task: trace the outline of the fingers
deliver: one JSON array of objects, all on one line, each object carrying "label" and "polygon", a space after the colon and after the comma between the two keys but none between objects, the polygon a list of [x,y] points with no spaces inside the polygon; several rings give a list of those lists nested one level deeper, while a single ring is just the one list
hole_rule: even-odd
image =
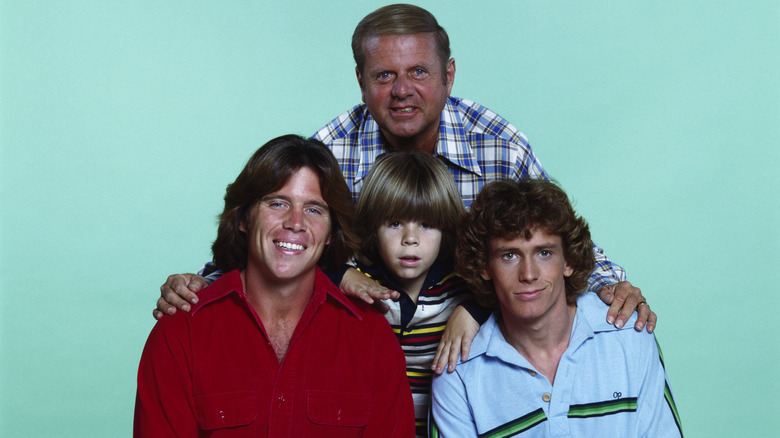
[{"label": "fingers", "polygon": [[447,370],[451,373],[455,370],[458,360],[461,354],[462,342],[461,338],[457,338],[453,343],[453,347],[460,347],[458,348],[450,348],[449,355]]},{"label": "fingers", "polygon": [[[617,284],[613,289],[614,298],[611,304],[608,312],[607,321],[614,324],[617,328],[622,328],[631,316],[635,310],[643,310],[636,307],[648,307],[642,294],[640,289],[631,285],[629,281],[625,281]],[[641,313],[639,321],[643,327],[646,322],[649,312],[643,320]]]},{"label": "fingers", "polygon": [[656,313],[651,310],[650,315],[647,320],[646,329],[648,333],[653,333],[656,326],[657,321],[657,317]]},{"label": "fingers", "polygon": [[185,311],[191,311],[191,303],[195,304],[198,300],[196,293],[203,289],[207,284],[204,278],[193,274],[176,274],[168,277],[167,282],[160,287],[161,297],[157,303],[157,310],[163,313],[170,314],[174,314],[177,308]]},{"label": "fingers", "polygon": [[370,278],[353,268],[349,268],[345,273],[340,284],[340,288],[345,294],[359,298],[369,304],[374,304],[374,300],[397,299],[400,297],[400,293],[386,288],[380,285]]},{"label": "fingers", "polygon": [[599,289],[597,293],[602,300],[606,304],[613,304],[614,296],[613,292],[616,285],[612,285],[606,286]]},{"label": "fingers", "polygon": [[[617,285],[613,285],[604,287],[600,290],[599,294],[605,302],[610,305],[607,315],[607,322],[610,324],[614,324],[619,312],[623,305],[625,298],[620,299],[616,299],[614,292]],[[610,302],[608,303],[604,298],[601,291],[605,291],[603,290],[608,289],[606,293],[610,298]]]},{"label": "fingers", "polygon": [[657,320],[657,315],[652,311],[647,303],[643,301],[641,301],[637,309],[638,316],[636,321],[634,327],[636,331],[642,331],[642,329],[646,327],[648,333],[652,333],[654,331]]},{"label": "fingers", "polygon": [[448,342],[441,341],[438,346],[437,351],[431,366],[432,371],[437,375],[441,375],[447,367],[448,363],[446,359],[449,357],[449,349],[450,343]]},{"label": "fingers", "polygon": [[470,350],[470,346],[473,340],[474,336],[468,337],[464,336],[464,337],[461,344],[461,351],[460,355],[462,361],[466,361],[468,359]]},{"label": "fingers", "polygon": [[157,307],[153,313],[154,317],[159,320],[162,316],[166,314],[173,315],[176,311],[176,307],[167,302],[163,297],[159,297],[157,301]]},{"label": "fingers", "polygon": [[343,291],[345,294],[353,296],[358,298],[370,305],[374,305],[376,301],[372,298],[370,294],[365,291],[358,291],[350,293]]},{"label": "fingers", "polygon": [[158,301],[157,309],[168,314],[173,314],[178,309],[189,312],[191,308],[188,300],[193,300],[197,301],[197,296],[193,293],[185,286],[179,286],[176,288],[161,288],[161,297]]},{"label": "fingers", "polygon": [[[208,286],[208,283],[204,277],[195,274],[191,274],[190,280],[187,288],[195,294],[196,294]],[[193,304],[197,302],[197,295],[193,295],[194,301],[190,300]]]},{"label": "fingers", "polygon": [[[353,291],[351,294],[344,291],[346,294],[354,296],[373,306],[384,313],[390,308],[387,305],[381,302],[381,300],[390,299],[396,299],[401,296],[398,292],[387,289],[375,283],[368,287],[362,287]],[[382,303],[380,305],[376,303]]]},{"label": "fingers", "polygon": [[399,293],[383,287],[378,284],[374,283],[371,287],[366,289],[366,293],[375,300],[379,300],[390,299],[394,292],[397,299],[399,297]]},{"label": "fingers", "polygon": [[637,305],[637,319],[634,326],[637,331],[642,331],[646,324],[648,319],[651,312],[649,305],[644,301],[640,301]]}]

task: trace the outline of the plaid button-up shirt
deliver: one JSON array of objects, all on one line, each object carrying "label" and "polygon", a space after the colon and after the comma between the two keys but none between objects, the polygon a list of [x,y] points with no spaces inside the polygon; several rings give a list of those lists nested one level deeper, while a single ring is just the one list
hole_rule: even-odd
[{"label": "plaid button-up shirt", "polygon": [[[526,138],[519,130],[494,112],[472,101],[449,96],[442,112],[437,143],[434,154],[444,162],[452,174],[466,207],[470,206],[482,187],[489,182],[506,179],[519,180],[526,176],[549,179]],[[342,114],[315,133],[313,137],[328,145],[338,161],[356,203],[364,179],[371,167],[380,156],[390,151],[389,147],[383,143],[380,128],[365,106],[361,104]],[[589,281],[589,289],[595,291],[603,286],[625,280],[625,271],[619,266],[612,263],[595,244],[596,268]]]}]

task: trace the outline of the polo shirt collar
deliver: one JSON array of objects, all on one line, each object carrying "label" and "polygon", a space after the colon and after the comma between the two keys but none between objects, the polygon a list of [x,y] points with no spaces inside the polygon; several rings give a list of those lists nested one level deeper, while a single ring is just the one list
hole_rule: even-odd
[{"label": "polo shirt collar", "polygon": [[[636,319],[636,313],[632,316],[622,329],[618,329],[613,325],[606,322],[606,312],[608,308],[595,293],[585,293],[578,298],[576,311],[572,327],[572,331],[567,351],[573,352],[597,333],[618,330],[633,329],[633,324]],[[483,354],[497,358],[505,362],[527,367],[531,366],[511,345],[507,343],[497,324],[497,316],[500,310],[496,310],[481,328],[472,344],[470,358]]]}]

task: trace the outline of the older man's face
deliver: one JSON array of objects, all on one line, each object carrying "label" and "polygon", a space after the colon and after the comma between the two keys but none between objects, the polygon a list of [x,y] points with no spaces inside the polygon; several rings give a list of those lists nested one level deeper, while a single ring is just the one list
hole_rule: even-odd
[{"label": "older man's face", "polygon": [[368,38],[365,43],[366,59],[363,72],[357,72],[363,99],[370,113],[379,125],[383,134],[393,147],[408,150],[414,149],[432,153],[436,142],[441,112],[451,91],[455,72],[454,60],[449,60],[445,72],[436,51],[436,43],[432,34],[422,34],[379,36]]}]

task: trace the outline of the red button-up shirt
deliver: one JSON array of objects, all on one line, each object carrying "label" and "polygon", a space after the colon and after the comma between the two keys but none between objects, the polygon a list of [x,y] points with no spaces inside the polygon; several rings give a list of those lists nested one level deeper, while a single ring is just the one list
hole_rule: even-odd
[{"label": "red button-up shirt", "polygon": [[385,318],[369,307],[349,300],[317,269],[314,293],[296,328],[285,356],[280,363],[259,319],[246,298],[238,270],[227,273],[202,292],[191,313],[181,312],[162,318],[152,330],[143,352],[139,369],[134,431],[135,437],[199,436],[222,437],[414,437],[414,420],[411,395],[405,372],[404,356]]}]

